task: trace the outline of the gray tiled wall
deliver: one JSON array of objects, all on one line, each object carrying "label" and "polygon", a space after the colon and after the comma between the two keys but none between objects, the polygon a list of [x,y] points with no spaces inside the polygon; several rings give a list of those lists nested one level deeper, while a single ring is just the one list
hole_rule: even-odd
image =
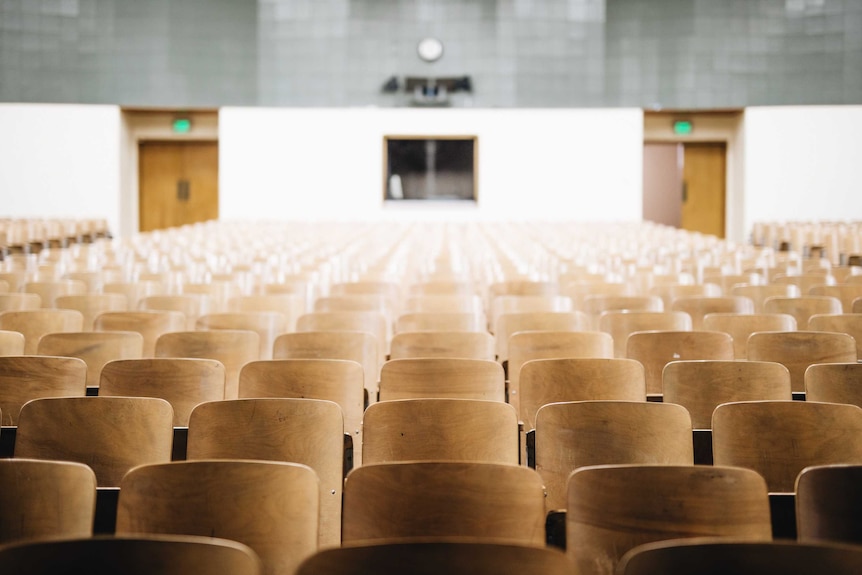
[{"label": "gray tiled wall", "polygon": [[[556,107],[623,106],[677,108],[721,108],[769,104],[862,104],[862,0],[256,0],[0,0],[0,101],[115,103],[130,106],[206,107],[224,105],[317,106],[410,106],[410,94],[383,92],[382,87],[388,78],[471,76],[474,92],[453,95],[451,105],[483,107]],[[444,58],[431,64],[418,60],[414,47],[424,36],[436,36],[445,43]]]}]

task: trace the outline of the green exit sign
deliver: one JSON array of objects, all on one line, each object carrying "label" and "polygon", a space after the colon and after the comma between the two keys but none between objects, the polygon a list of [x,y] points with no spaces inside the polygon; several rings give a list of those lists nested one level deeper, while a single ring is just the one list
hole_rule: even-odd
[{"label": "green exit sign", "polygon": [[693,130],[693,126],[691,121],[683,120],[678,120],[673,122],[673,130],[675,134],[680,135],[687,135],[691,134]]},{"label": "green exit sign", "polygon": [[173,120],[172,128],[175,133],[186,133],[190,132],[191,128],[191,121],[187,118],[177,118]]}]

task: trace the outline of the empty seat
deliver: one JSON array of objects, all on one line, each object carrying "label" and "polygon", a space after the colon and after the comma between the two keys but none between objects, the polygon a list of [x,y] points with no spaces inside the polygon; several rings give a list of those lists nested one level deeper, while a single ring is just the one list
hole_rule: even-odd
[{"label": "empty seat", "polygon": [[445,539],[409,542],[355,544],[339,548],[321,550],[301,564],[296,575],[365,575],[371,565],[377,575],[393,575],[408,572],[414,575],[436,575],[443,573],[450,575],[522,575],[526,573],[541,573],[545,575],[564,575],[571,572],[571,566],[563,553],[557,549],[523,545]]},{"label": "empty seat", "polygon": [[722,331],[730,334],[733,339],[735,359],[744,360],[748,358],[747,347],[748,338],[752,333],[760,331],[792,331],[798,328],[794,317],[788,314],[776,314],[754,313],[750,314],[732,313],[710,313],[704,316],[702,329],[713,331]]},{"label": "empty seat", "polygon": [[817,465],[804,468],[799,474],[796,481],[796,522],[799,541],[829,541],[849,543],[857,545],[862,544],[862,477],[862,464],[834,464],[830,465]]},{"label": "empty seat", "polygon": [[604,400],[646,401],[644,370],[643,365],[634,360],[618,358],[557,358],[555,359],[536,359],[525,362],[521,368],[520,377],[521,400],[520,405],[520,420],[524,422],[525,431],[535,429],[536,413],[541,407],[550,403],[571,401]]},{"label": "empty seat", "polygon": [[105,312],[95,317],[93,325],[95,331],[134,331],[140,333],[143,338],[143,358],[152,358],[155,354],[155,344],[158,337],[164,333],[182,331],[186,331],[186,319],[182,312],[163,310],[145,310],[143,311],[125,311]]},{"label": "empty seat", "polygon": [[32,355],[37,353],[38,344],[42,336],[48,333],[71,332],[78,332],[82,330],[83,324],[83,315],[76,310],[56,309],[41,309],[39,310],[7,311],[0,313],[0,330],[16,331],[24,335],[24,354]]},{"label": "empty seat", "polygon": [[391,342],[389,359],[434,357],[443,358],[466,358],[490,360],[495,360],[494,337],[486,332],[442,331],[417,331],[415,332],[401,332],[394,335]]},{"label": "empty seat", "polygon": [[682,405],[690,412],[693,429],[711,429],[713,411],[718,405],[729,402],[759,400],[792,400],[789,370],[778,362],[728,360],[681,360],[669,362],[665,367],[662,376],[663,402]]},{"label": "empty seat", "polygon": [[237,397],[239,372],[246,363],[259,360],[259,337],[256,332],[248,330],[225,330],[169,332],[163,334],[156,340],[155,357],[180,357],[214,359],[222,363],[225,368],[225,399],[233,399]]},{"label": "empty seat", "polygon": [[[96,477],[91,468],[82,463],[15,458],[0,460],[0,519],[0,544],[7,544],[11,541],[26,539],[39,539],[63,537],[88,537],[92,535],[96,500]],[[0,560],[6,570],[10,566]]]},{"label": "empty seat", "polygon": [[505,384],[504,371],[500,363],[487,359],[451,358],[435,358],[422,357],[418,358],[393,359],[386,362],[381,369],[379,401],[421,398],[446,398],[479,399],[505,402]]},{"label": "empty seat", "polygon": [[309,466],[318,476],[320,513],[319,540],[321,545],[339,545],[344,452],[343,430],[344,422],[341,410],[335,402],[313,399],[279,398],[250,398],[233,400],[206,402],[196,407],[190,416],[187,455],[187,460],[216,459],[252,459],[300,463]]},{"label": "empty seat", "polygon": [[385,360],[389,350],[389,327],[386,316],[378,311],[318,311],[301,315],[297,320],[296,332],[354,331],[365,332],[373,336],[376,342],[377,360],[377,370]]},{"label": "empty seat", "polygon": [[73,309],[81,312],[83,316],[83,331],[92,331],[94,327],[94,320],[100,313],[116,311],[124,311],[128,309],[126,295],[115,293],[89,293],[85,294],[58,296],[55,300],[55,307],[63,309]]},{"label": "empty seat", "polygon": [[205,536],[155,535],[136,534],[127,536],[108,535],[48,540],[28,540],[0,547],[0,563],[12,573],[50,573],[58,575],[85,573],[92,575],[113,575],[120,573],[127,575],[184,575],[197,572],[212,575],[262,575],[259,557],[248,547],[235,541]]},{"label": "empty seat", "polygon": [[226,312],[205,314],[196,319],[195,330],[246,330],[256,332],[259,337],[259,359],[272,359],[273,342],[277,336],[287,331],[287,316],[281,312],[263,311],[247,312]]},{"label": "empty seat", "polygon": [[845,333],[851,336],[855,339],[857,348],[857,358],[862,358],[862,313],[838,313],[834,314],[817,314],[813,315],[809,318],[808,329],[814,331],[823,331]]},{"label": "empty seat", "polygon": [[464,399],[447,399],[429,398],[382,401],[367,407],[363,421],[363,465],[377,463],[416,460],[442,460],[486,462],[519,465],[519,443],[517,414],[512,406],[501,402]]},{"label": "empty seat", "polygon": [[806,467],[813,465],[862,462],[862,409],[853,405],[794,401],[750,401],[721,404],[715,409],[712,422],[713,436],[713,456],[715,465],[730,465],[750,468],[758,472],[766,481],[770,492],[793,492],[798,474]]},{"label": "empty seat", "polygon": [[581,309],[590,319],[592,329],[599,329],[599,318],[604,312],[617,311],[658,312],[662,312],[666,309],[662,298],[656,295],[627,295],[623,296],[609,295],[594,295],[585,297]]},{"label": "empty seat", "polygon": [[199,403],[224,399],[225,387],[225,369],[221,362],[212,359],[196,358],[143,358],[137,359],[117,360],[109,362],[102,368],[98,396],[158,397],[167,401],[173,406],[173,427],[188,427],[190,413]]},{"label": "empty seat", "polygon": [[22,406],[30,400],[45,397],[84,397],[86,393],[86,377],[87,367],[84,361],[78,358],[39,356],[22,356],[0,357],[0,409],[2,425],[15,426],[18,420],[18,415]]},{"label": "empty seat", "polygon": [[113,397],[55,397],[30,400],[22,407],[19,414],[14,456],[20,458],[46,459],[75,461],[89,465],[95,472],[99,487],[116,487],[127,471],[136,465],[170,461],[173,440],[172,409],[167,401],[155,398]]},{"label": "empty seat", "polygon": [[23,334],[17,331],[7,330],[0,330],[0,356],[10,356],[23,355],[25,348],[25,338]]},{"label": "empty seat", "polygon": [[693,328],[691,318],[687,313],[678,311],[653,312],[645,311],[615,311],[603,312],[599,319],[599,330],[612,336],[614,357],[622,358],[626,357],[626,349],[628,337],[631,333],[639,331],[651,331],[655,330],[672,331],[689,331]]},{"label": "empty seat", "polygon": [[10,293],[0,293],[0,312],[7,311],[35,310],[41,308],[41,298],[37,293],[15,292]]},{"label": "empty seat", "polygon": [[411,312],[403,313],[396,317],[394,328],[395,335],[402,332],[435,330],[444,331],[487,332],[487,322],[484,313],[468,312],[428,312]]},{"label": "empty seat", "polygon": [[590,329],[589,318],[582,311],[556,312],[538,312],[504,313],[499,316],[494,336],[495,340],[495,350],[498,361],[503,362],[508,360],[508,342],[511,335],[519,331],[585,331]]},{"label": "empty seat", "polygon": [[539,409],[536,416],[535,459],[536,468],[544,480],[547,492],[546,510],[566,509],[567,481],[573,470],[586,466],[609,464],[652,464],[685,465],[693,464],[692,424],[687,410],[680,405],[635,401],[578,401],[547,404]]},{"label": "empty seat", "polygon": [[842,314],[841,302],[838,298],[830,296],[817,296],[809,295],[793,297],[775,296],[766,298],[763,304],[763,313],[785,313],[794,316],[798,329],[810,329],[809,320],[814,314]]},{"label": "empty seat", "polygon": [[768,496],[765,481],[755,472],[744,468],[692,465],[683,466],[663,465],[602,465],[583,467],[574,471],[569,478],[566,523],[567,553],[580,574],[613,575],[621,557],[629,550],[644,543],[686,537],[721,536],[764,541],[772,540],[772,531]]},{"label": "empty seat", "polygon": [[827,284],[814,286],[809,289],[809,294],[820,296],[829,296],[838,298],[841,302],[843,312],[847,313],[852,312],[853,300],[862,296],[862,283],[858,284],[852,283],[843,283],[845,284],[828,285]]},{"label": "empty seat", "polygon": [[750,298],[742,296],[687,296],[674,299],[669,309],[673,311],[681,311],[689,314],[692,320],[692,330],[706,329],[703,325],[704,318],[707,314],[718,313],[754,314],[754,304]]},{"label": "empty seat", "polygon": [[862,571],[862,549],[856,546],[782,540],[767,542],[742,541],[725,538],[702,538],[695,540],[671,540],[641,545],[629,551],[621,560],[617,575],[650,575],[660,573],[672,573],[676,575],[724,575],[730,573],[737,575],[816,575],[823,573],[838,575],[850,575]]},{"label": "empty seat", "polygon": [[735,285],[730,290],[729,295],[747,297],[751,299],[754,305],[754,313],[765,313],[764,304],[767,298],[775,296],[784,297],[798,297],[802,295],[799,288],[795,285],[791,284],[775,284],[757,285],[748,284],[744,285]]},{"label": "empty seat", "polygon": [[147,533],[208,536],[232,540],[248,545],[259,556],[265,575],[291,575],[301,561],[318,549],[318,481],[315,473],[306,465],[269,461],[233,460],[206,460],[202,461],[179,461],[162,464],[141,465],[130,471],[121,481],[117,512],[116,533],[122,535]]},{"label": "empty seat", "polygon": [[143,338],[138,332],[120,331],[101,332],[83,331],[82,332],[50,333],[43,335],[38,344],[37,353],[41,355],[75,357],[83,360],[87,365],[87,387],[98,388],[102,369],[106,363],[114,360],[129,359],[138,359],[142,357],[143,347]]},{"label": "empty seat", "polygon": [[474,462],[429,461],[372,464],[353,469],[344,481],[343,540],[345,544],[406,540],[433,537],[466,537],[492,542],[503,542],[545,547],[544,491],[541,478],[535,470],[523,466]]},{"label": "empty seat", "polygon": [[56,307],[56,299],[58,296],[79,294],[85,294],[87,291],[86,283],[80,280],[66,279],[60,279],[52,281],[29,281],[24,284],[22,292],[39,294],[43,308],[52,308]]},{"label": "empty seat", "polygon": [[845,403],[862,407],[862,363],[852,362],[850,363],[835,363],[813,364],[804,371],[804,382],[807,401]]},{"label": "empty seat", "polygon": [[186,325],[185,330],[194,330],[198,317],[209,312],[208,303],[204,296],[197,294],[171,294],[167,295],[152,295],[141,298],[138,303],[138,310],[174,311],[182,313],[186,321]]},{"label": "empty seat", "polygon": [[362,432],[362,418],[364,410],[364,379],[362,367],[357,361],[335,359],[284,359],[256,361],[246,364],[240,372],[238,398],[304,398],[328,400],[337,403],[341,408],[344,420],[344,433],[351,436],[353,442],[354,464],[358,466],[361,462]]},{"label": "empty seat", "polygon": [[792,392],[804,392],[804,373],[808,366],[817,363],[832,363],[853,362],[857,360],[855,339],[847,334],[832,332],[802,331],[789,331],[787,332],[757,332],[750,335],[747,344],[747,355],[749,360],[758,361],[775,361],[783,364],[790,371]]}]

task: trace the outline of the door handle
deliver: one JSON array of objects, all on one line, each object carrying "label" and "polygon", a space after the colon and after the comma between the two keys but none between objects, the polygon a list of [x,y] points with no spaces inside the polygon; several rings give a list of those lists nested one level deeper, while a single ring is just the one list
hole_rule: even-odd
[{"label": "door handle", "polygon": [[190,197],[190,182],[187,180],[177,180],[177,189],[176,196],[178,201],[188,201]]}]

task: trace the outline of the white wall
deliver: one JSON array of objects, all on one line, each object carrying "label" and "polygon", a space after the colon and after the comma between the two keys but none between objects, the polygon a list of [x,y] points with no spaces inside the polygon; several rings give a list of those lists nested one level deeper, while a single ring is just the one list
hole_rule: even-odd
[{"label": "white wall", "polygon": [[0,109],[0,217],[101,218],[107,219],[110,231],[115,234],[119,228],[120,110],[114,106],[25,104],[1,104]]},{"label": "white wall", "polygon": [[[641,109],[597,110],[391,109],[300,109],[222,108],[219,116],[220,164],[220,208],[223,219],[370,219],[395,217],[509,219],[532,217],[553,219],[637,221],[641,218],[643,119]],[[447,135],[478,135],[478,203],[472,208],[431,203],[411,207],[383,205],[383,135]]]},{"label": "white wall", "polygon": [[781,107],[747,108],[745,114],[745,229],[750,232],[753,222],[806,221],[819,220],[842,221],[862,219],[862,106],[843,106],[839,107]]}]

